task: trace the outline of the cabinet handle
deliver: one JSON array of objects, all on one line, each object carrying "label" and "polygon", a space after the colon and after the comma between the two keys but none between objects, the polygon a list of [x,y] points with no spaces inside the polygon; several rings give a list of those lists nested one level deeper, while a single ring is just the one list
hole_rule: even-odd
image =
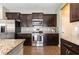
[{"label": "cabinet handle", "polygon": [[70,54],[70,51],[68,51],[68,54]]},{"label": "cabinet handle", "polygon": [[68,54],[69,56],[70,52],[67,48],[66,53],[67,56]]},{"label": "cabinet handle", "polygon": [[66,55],[68,55],[68,48],[66,51]]},{"label": "cabinet handle", "polygon": [[69,47],[73,47],[71,45],[67,45]]},{"label": "cabinet handle", "polygon": [[71,47],[73,46],[66,44],[65,43],[66,46]]}]

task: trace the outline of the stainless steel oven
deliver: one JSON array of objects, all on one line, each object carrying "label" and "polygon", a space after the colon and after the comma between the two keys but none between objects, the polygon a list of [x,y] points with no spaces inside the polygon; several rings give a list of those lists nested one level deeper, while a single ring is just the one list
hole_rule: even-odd
[{"label": "stainless steel oven", "polygon": [[34,28],[33,27],[32,39],[32,46],[43,46],[43,30],[42,32],[41,28],[43,25],[43,19],[32,19],[32,24]]},{"label": "stainless steel oven", "polygon": [[37,33],[33,33],[32,36],[32,46],[43,46],[43,34]]}]

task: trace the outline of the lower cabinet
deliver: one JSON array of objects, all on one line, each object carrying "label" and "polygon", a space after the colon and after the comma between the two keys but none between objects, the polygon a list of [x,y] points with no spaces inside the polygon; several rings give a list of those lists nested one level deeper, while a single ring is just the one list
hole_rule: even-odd
[{"label": "lower cabinet", "polygon": [[79,46],[75,44],[70,42],[63,39],[61,39],[61,55],[79,55]]},{"label": "lower cabinet", "polygon": [[[44,46],[45,46],[58,45],[59,43],[59,34],[44,34],[44,39],[43,43],[44,41]],[[24,43],[24,46],[32,46],[32,34],[16,34],[15,37],[16,35],[16,39],[26,39]]]},{"label": "lower cabinet", "polygon": [[31,38],[31,34],[16,34],[16,39],[25,39],[24,46],[31,46],[32,44]]},{"label": "lower cabinet", "polygon": [[59,34],[45,34],[44,37],[44,44],[47,46],[54,45],[58,45],[59,43]]}]

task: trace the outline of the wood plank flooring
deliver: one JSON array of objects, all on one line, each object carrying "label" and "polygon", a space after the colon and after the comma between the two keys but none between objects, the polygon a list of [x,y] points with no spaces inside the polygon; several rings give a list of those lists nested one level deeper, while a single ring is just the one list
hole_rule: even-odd
[{"label": "wood plank flooring", "polygon": [[50,46],[38,47],[28,46],[24,46],[24,55],[59,55],[60,53],[60,48],[57,46]]}]

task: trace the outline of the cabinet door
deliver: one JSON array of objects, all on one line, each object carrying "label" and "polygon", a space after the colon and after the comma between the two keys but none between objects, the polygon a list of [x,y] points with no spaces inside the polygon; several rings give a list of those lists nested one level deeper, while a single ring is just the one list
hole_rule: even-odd
[{"label": "cabinet door", "polygon": [[21,14],[20,16],[21,22],[21,26],[24,27],[31,27],[32,25],[32,15],[30,14]]},{"label": "cabinet door", "polygon": [[61,55],[67,55],[68,50],[62,43],[61,46]]},{"label": "cabinet door", "polygon": [[43,26],[48,27],[49,25],[49,16],[46,14],[44,14],[44,19],[43,17],[44,22],[43,20]]},{"label": "cabinet door", "polygon": [[31,34],[26,34],[26,38],[24,39],[26,39],[24,43],[24,46],[31,46],[32,45]]},{"label": "cabinet door", "polygon": [[79,3],[71,3],[70,6],[70,22],[72,22],[79,21]]},{"label": "cabinet door", "polygon": [[58,45],[59,41],[59,37],[58,34],[46,34],[45,37],[46,35],[45,42],[46,40],[46,45]]},{"label": "cabinet door", "polygon": [[52,27],[56,27],[56,22],[57,22],[56,18],[56,14],[52,15],[50,17],[49,23],[50,25],[48,26]]},{"label": "cabinet door", "polygon": [[18,13],[14,12],[7,12],[6,15],[7,19],[12,19],[16,20],[20,19],[20,13],[16,12]]},{"label": "cabinet door", "polygon": [[21,25],[22,27],[26,27],[27,25],[27,15],[25,14],[21,14],[20,17],[21,21]]},{"label": "cabinet door", "polygon": [[32,14],[28,14],[27,17],[26,21],[27,23],[27,27],[32,27]]},{"label": "cabinet door", "polygon": [[44,17],[44,22],[43,22],[45,27],[56,27],[56,14],[45,14]]}]

